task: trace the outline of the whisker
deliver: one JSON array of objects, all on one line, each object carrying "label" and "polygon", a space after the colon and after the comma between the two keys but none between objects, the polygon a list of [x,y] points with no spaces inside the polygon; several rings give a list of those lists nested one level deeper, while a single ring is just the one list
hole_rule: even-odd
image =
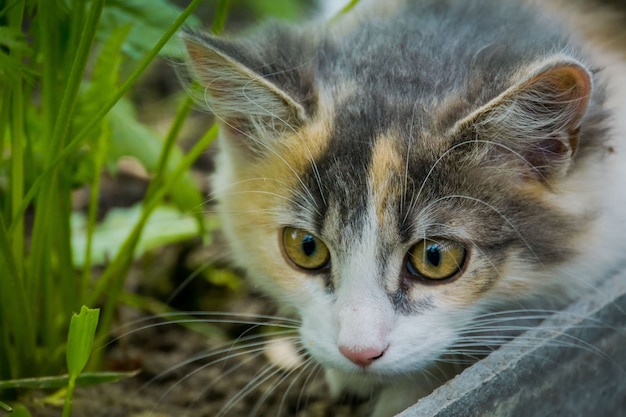
[{"label": "whisker", "polygon": [[[233,358],[241,356],[252,352],[256,352],[260,347],[262,352],[266,346],[266,342],[269,337],[280,336],[291,332],[276,332],[265,335],[252,335],[240,340],[241,344],[234,347],[232,343],[225,343],[210,351],[198,354],[179,363],[161,372],[139,387],[138,392],[146,388],[146,387],[179,369],[195,362],[208,359],[208,358],[224,354],[228,356],[218,358],[202,366],[199,370],[195,370],[188,375],[191,376],[207,366],[211,366],[221,362],[225,362]],[[235,347],[240,352],[232,353]],[[253,340],[258,340],[253,342]]]},{"label": "whisker", "polygon": [[[406,155],[405,165],[404,170],[403,185],[402,187],[403,191],[400,197],[400,213],[402,213],[404,209],[405,201],[406,196],[408,192],[409,172],[410,153],[414,140],[413,134],[413,130],[415,125],[415,117],[418,105],[418,100],[416,100],[413,106],[410,125]],[[406,222],[409,211],[408,209],[402,222]]]},{"label": "whisker", "polygon": [[250,413],[251,416],[256,416],[258,413],[261,406],[274,391],[276,389],[288,379],[294,375],[297,371],[297,374],[288,385],[281,398],[281,402],[278,410],[276,416],[282,415],[282,405],[285,401],[291,389],[298,380],[299,376],[310,366],[310,360],[303,365],[299,367],[288,370],[278,380],[274,382],[270,388],[266,390],[263,394],[257,401],[254,407]]},{"label": "whisker", "polygon": [[[208,317],[231,316],[240,317],[244,319],[255,319],[273,321],[277,321],[278,323],[272,322],[272,325],[280,325],[281,322],[292,324],[297,327],[300,322],[300,320],[282,316],[252,313],[245,313],[226,311],[207,311],[201,310],[199,311],[190,311],[182,312],[178,311],[166,312],[156,315],[149,316],[128,322],[121,326],[117,327],[117,330],[129,327],[149,321],[157,319],[169,319],[179,317],[188,317],[193,316]],[[248,320],[240,321],[233,319],[233,324],[265,324],[262,322],[256,322]],[[169,320],[171,321],[163,323],[156,323],[159,324],[175,324],[178,322]]]},{"label": "whisker", "polygon": [[247,396],[266,382],[280,373],[282,371],[277,365],[269,364],[240,390],[240,391],[227,402],[218,413],[216,417],[224,416],[236,403]]},{"label": "whisker", "polygon": [[[232,324],[258,326],[266,326],[279,327],[292,330],[299,329],[299,320],[278,316],[249,313],[215,312],[198,311],[190,312],[168,312],[139,319],[129,322],[115,329],[117,331],[143,323],[158,319],[165,319],[168,321],[148,324],[125,332],[117,336],[101,346],[97,349],[103,349],[125,337],[141,331],[162,326],[199,323],[218,324]],[[230,315],[242,318],[225,319],[191,318],[189,316],[212,317],[221,317]],[[177,319],[177,317],[185,317],[181,319]],[[268,320],[265,322],[258,320]]]},{"label": "whisker", "polygon": [[[249,358],[243,359],[240,363],[230,368],[209,384],[202,393],[206,392],[205,390],[221,379],[227,376],[264,353],[264,347],[231,355],[230,358],[246,355],[253,355]],[[174,383],[166,390],[164,392],[161,397],[156,403],[153,408],[153,412],[165,397],[176,387],[186,380],[207,368],[216,364],[225,359],[221,358],[198,367],[181,378]],[[198,394],[198,398],[202,394]]]},{"label": "whisker", "polygon": [[[196,395],[196,399],[193,402],[197,401],[200,397],[202,395],[214,384],[225,377],[233,373],[241,367],[245,365],[251,361],[256,359],[261,354],[266,352],[266,348],[265,346],[260,350],[253,350],[254,356],[250,358],[246,359],[240,363],[228,369],[225,373],[221,374],[219,378],[215,379],[212,383]],[[230,356],[224,359],[224,365],[227,360],[231,359],[235,356]],[[251,352],[245,352],[242,354],[246,355]],[[293,338],[283,338],[286,340],[290,340]],[[241,397],[242,399],[245,395]],[[236,403],[236,401],[232,404]]]},{"label": "whisker", "polygon": [[[300,405],[302,398],[302,396],[306,390],[306,389],[310,384],[310,380],[313,379],[318,378],[320,373],[323,369],[321,365],[311,358],[307,358],[307,359],[303,367],[305,369],[311,365],[313,365],[313,369],[309,373],[305,380],[296,400],[296,408],[300,410]],[[279,410],[282,410],[286,395],[284,396],[280,406]]]},{"label": "whisker", "polygon": [[[564,332],[562,328],[556,326],[553,328],[548,328],[542,327],[538,329],[544,334],[529,334],[525,332],[517,335],[483,335],[468,337],[462,337],[450,347],[447,351],[451,353],[461,353],[464,349],[471,348],[470,352],[475,355],[477,351],[489,353],[505,344],[511,343],[515,346],[532,348],[544,343],[551,347],[577,349],[582,349],[590,353],[595,354],[608,361],[619,368],[622,372],[626,373],[626,370],[608,354],[593,344],[571,334]],[[527,328],[514,328],[511,330],[518,331],[527,330]]]}]

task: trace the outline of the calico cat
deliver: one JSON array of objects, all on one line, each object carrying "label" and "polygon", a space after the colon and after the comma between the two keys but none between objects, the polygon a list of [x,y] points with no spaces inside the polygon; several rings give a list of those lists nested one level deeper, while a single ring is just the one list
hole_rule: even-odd
[{"label": "calico cat", "polygon": [[213,186],[234,263],[246,270],[251,282],[299,316],[301,346],[324,367],[331,392],[336,395],[343,390],[377,398],[371,416],[392,416],[443,382],[428,373],[451,356],[485,344],[498,320],[481,329],[481,316],[497,313],[557,310],[583,292],[593,291],[594,282],[620,266],[626,249],[626,54],[618,47],[625,38],[605,39],[600,21],[571,9],[573,2],[530,3],[508,0],[396,0],[383,2],[363,1],[349,12],[327,23],[296,27],[272,22],[248,37],[230,39],[192,32],[183,35],[188,49],[190,72],[203,88],[201,100],[220,122],[219,152]]}]

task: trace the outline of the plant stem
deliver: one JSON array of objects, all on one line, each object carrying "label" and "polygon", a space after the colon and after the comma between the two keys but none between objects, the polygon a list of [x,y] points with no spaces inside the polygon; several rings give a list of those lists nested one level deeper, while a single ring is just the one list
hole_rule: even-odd
[{"label": "plant stem", "polygon": [[91,51],[101,13],[104,7],[105,0],[93,0],[90,6],[73,62],[63,93],[57,119],[54,124],[51,140],[52,149],[55,153],[63,148],[75,106],[79,89],[84,71]]},{"label": "plant stem", "polygon": [[343,7],[336,15],[331,18],[331,22],[333,22],[341,16],[347,13],[355,7],[360,1],[361,0],[351,0],[348,4]]},{"label": "plant stem", "polygon": [[[59,317],[66,316],[80,303],[76,296],[77,289],[71,257],[69,221],[71,209],[70,205],[69,172],[68,166],[53,168],[43,181],[43,186],[38,193],[32,239],[38,243],[32,247],[29,277],[34,283],[41,283],[41,310],[39,327],[42,333],[41,340],[46,351],[53,351],[61,342],[62,333],[58,331]],[[83,26],[79,42],[74,54],[71,67],[64,84],[59,84],[55,66],[44,68],[42,83],[44,113],[47,117],[47,123],[52,124],[52,133],[45,145],[46,155],[45,167],[50,167],[59,151],[63,148],[74,112],[79,89],[95,36],[98,23],[105,0],[94,0],[90,4]],[[57,4],[47,1],[40,1],[38,17],[40,24],[40,38],[44,39],[42,50],[45,62],[55,65],[58,59],[59,45],[49,39],[48,32],[59,24],[57,17]],[[56,367],[53,358],[46,358],[45,366]],[[57,110],[56,91],[62,91],[62,96]],[[58,294],[52,298],[47,294]]]},{"label": "plant stem", "polygon": [[162,185],[161,183],[167,169],[167,163],[172,150],[178,136],[191,109],[194,100],[189,96],[187,96],[180,105],[176,113],[174,121],[167,135],[152,179],[146,194],[145,198],[148,199],[154,194],[155,190]]},{"label": "plant stem", "polygon": [[218,34],[222,33],[226,23],[228,10],[229,10],[230,0],[221,0],[218,4],[216,14],[214,20],[213,20],[211,29],[214,34]]},{"label": "plant stem", "polygon": [[0,282],[1,315],[4,323],[16,323],[11,328],[3,326],[5,346],[14,346],[15,349],[7,349],[7,353],[15,360],[10,368],[10,375],[14,378],[21,375],[20,364],[25,363],[18,357],[35,351],[34,325],[30,310],[24,308],[28,301],[22,285],[20,272],[12,256],[11,246],[8,240],[8,234],[2,217],[0,217],[0,253],[4,259],[0,259],[0,265],[4,266],[6,274]]},{"label": "plant stem", "polygon": [[[24,192],[24,147],[26,142],[24,133],[25,117],[24,86],[22,77],[17,81],[7,88],[8,92],[4,97],[9,113],[6,119],[10,124],[11,152],[10,198],[11,206],[10,212],[14,220],[12,232],[8,233],[4,223],[4,219],[0,218],[0,245],[4,256],[4,262],[0,262],[5,266],[9,276],[2,278],[5,282],[1,291],[5,293],[2,301],[4,308],[1,315],[4,323],[16,323],[3,332],[7,348],[14,346],[14,353],[7,353],[13,356],[14,361],[8,365],[13,376],[18,375],[26,371],[20,367],[27,363],[24,359],[27,352],[33,352],[35,348],[35,328],[31,309],[33,306],[26,297],[24,277],[25,263],[24,217],[19,212]],[[8,12],[8,21],[10,26],[17,29],[21,27],[24,18],[25,0],[15,1],[12,8]],[[21,51],[15,49],[10,51],[11,58],[20,63],[23,57]]]},{"label": "plant stem", "polygon": [[103,168],[105,164],[107,155],[107,145],[110,138],[110,129],[108,125],[104,123],[103,129],[98,141],[97,147],[94,151],[96,156],[95,161],[95,166],[93,167],[94,177],[91,185],[88,209],[87,222],[87,232],[82,283],[79,298],[84,300],[91,282],[92,276],[91,260],[93,241],[93,237],[97,219],[98,211],[98,203],[100,192],[101,181]]},{"label": "plant stem", "polygon": [[113,260],[100,278],[91,296],[89,304],[94,305],[107,289],[107,298],[103,312],[103,317],[99,331],[98,341],[101,341],[109,334],[113,316],[115,311],[114,307],[121,290],[126,273],[132,260],[132,255],[139,240],[144,226],[151,214],[161,202],[164,197],[179,180],[182,175],[190,168],[193,163],[204,151],[217,136],[217,126],[213,126],[188,152],[162,187],[158,189],[150,199],[145,202],[140,218]]},{"label": "plant stem", "polygon": [[71,411],[73,403],[73,396],[75,388],[76,382],[76,375],[70,375],[69,378],[67,391],[65,399],[62,413],[62,417],[71,417]]},{"label": "plant stem", "polygon": [[[13,84],[10,104],[11,124],[11,214],[17,220],[12,237],[14,261],[17,267],[22,269],[24,264],[24,221],[23,216],[16,215],[21,204],[24,191],[24,146],[25,142],[24,129],[24,98],[23,83],[20,78],[19,82]],[[12,26],[19,27],[23,19],[25,3],[23,0],[16,4],[9,13],[9,17]],[[20,50],[12,50],[10,55],[19,63],[23,58]]]}]

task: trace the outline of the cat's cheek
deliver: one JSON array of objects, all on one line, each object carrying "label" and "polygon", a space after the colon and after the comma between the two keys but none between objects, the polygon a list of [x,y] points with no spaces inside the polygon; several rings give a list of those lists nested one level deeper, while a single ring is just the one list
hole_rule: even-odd
[{"label": "cat's cheek", "polygon": [[427,367],[444,354],[449,353],[450,347],[457,341],[463,325],[475,313],[461,309],[435,308],[428,312],[412,315],[405,315],[398,318],[395,326],[389,338],[389,348],[379,363],[373,364],[382,369],[374,368],[373,370],[392,375],[410,372],[418,372]]},{"label": "cat's cheek", "polygon": [[331,303],[322,301],[322,299],[315,297],[311,297],[305,306],[301,306],[300,313],[302,321],[300,329],[300,334],[303,347],[323,366],[340,369],[344,364],[336,344],[337,327],[334,321]]}]

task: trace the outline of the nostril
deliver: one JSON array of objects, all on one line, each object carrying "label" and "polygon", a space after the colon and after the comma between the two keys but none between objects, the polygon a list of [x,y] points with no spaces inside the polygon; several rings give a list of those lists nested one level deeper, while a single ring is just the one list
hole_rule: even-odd
[{"label": "nostril", "polygon": [[343,346],[339,346],[339,350],[344,356],[357,365],[364,367],[371,365],[374,361],[382,357],[387,349],[370,348],[360,349],[351,348]]}]

